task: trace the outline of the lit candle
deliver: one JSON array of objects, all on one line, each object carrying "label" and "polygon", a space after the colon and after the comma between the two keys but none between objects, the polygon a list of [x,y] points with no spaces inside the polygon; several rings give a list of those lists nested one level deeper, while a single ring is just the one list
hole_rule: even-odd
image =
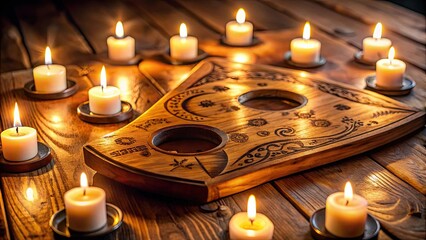
[{"label": "lit candle", "polygon": [[290,48],[291,48],[291,60],[296,63],[308,64],[312,63],[319,62],[320,58],[320,54],[321,44],[318,40],[310,39],[310,26],[309,22],[306,22],[303,33],[303,38],[297,38],[292,40]]},{"label": "lit candle", "polygon": [[253,33],[253,24],[245,21],[246,17],[246,16],[245,12],[243,8],[240,8],[237,13],[236,16],[236,21],[231,21],[226,24],[226,38],[227,42],[233,45],[243,46],[248,45],[252,43]]},{"label": "lit candle", "polygon": [[379,21],[376,26],[373,35],[373,37],[368,37],[363,40],[363,59],[367,61],[374,62],[385,57],[388,51],[392,44],[391,40],[390,40],[386,38],[381,38],[382,32],[382,25]]},{"label": "lit candle", "polygon": [[170,54],[172,58],[180,60],[190,60],[196,58],[198,53],[198,41],[196,37],[190,36],[187,35],[187,28],[186,26],[183,22],[180,26],[180,34],[175,36],[171,37],[170,42]]},{"label": "lit candle", "polygon": [[66,76],[66,69],[63,65],[53,64],[52,63],[51,51],[49,47],[46,47],[45,56],[45,65],[40,65],[33,69],[33,74],[35,86],[35,90],[38,92],[49,93],[55,93],[64,91],[67,87]]},{"label": "lit candle", "polygon": [[1,134],[1,139],[3,156],[6,160],[13,161],[23,161],[28,160],[36,156],[38,152],[37,139],[37,132],[34,128],[28,127],[22,127],[19,111],[17,103],[15,103],[14,116],[14,121],[13,128],[5,129]]},{"label": "lit candle", "polygon": [[106,71],[104,65],[101,70],[100,79],[101,85],[91,88],[88,93],[89,95],[89,105],[90,111],[96,114],[108,115],[115,114],[121,111],[121,106],[120,91],[118,88],[111,86],[107,86]]},{"label": "lit candle", "polygon": [[350,182],[346,183],[344,194],[343,192],[339,192],[332,194],[327,198],[326,203],[326,207],[325,226],[328,232],[338,237],[348,238],[357,237],[363,235],[367,216],[367,201],[362,197],[353,193],[352,188]]},{"label": "lit candle", "polygon": [[106,195],[103,189],[96,187],[88,187],[87,177],[85,173],[82,173],[80,179],[80,187],[73,188],[65,193],[64,198],[66,214],[67,226],[74,231],[85,232],[90,232],[98,230],[107,224],[106,202]]},{"label": "lit candle", "polygon": [[273,223],[264,215],[256,212],[256,201],[254,195],[250,195],[248,202],[248,211],[235,214],[231,219],[229,223],[229,227],[230,239],[258,239],[265,240],[272,239],[273,235],[274,227]]},{"label": "lit candle", "polygon": [[120,61],[128,60],[134,57],[135,55],[135,39],[129,36],[125,37],[124,36],[124,30],[123,25],[121,21],[118,21],[116,25],[116,34],[117,35],[108,37],[107,41],[108,51],[108,57],[113,60]]},{"label": "lit candle", "polygon": [[394,59],[395,53],[394,47],[391,47],[388,55],[388,59],[382,59],[376,62],[376,85],[378,86],[390,88],[398,88],[402,86],[404,74],[405,73],[406,65],[404,62],[398,59]]}]

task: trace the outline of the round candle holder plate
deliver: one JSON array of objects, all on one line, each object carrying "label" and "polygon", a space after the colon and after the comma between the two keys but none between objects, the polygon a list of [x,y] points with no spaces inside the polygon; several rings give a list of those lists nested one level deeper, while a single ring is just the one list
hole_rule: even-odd
[{"label": "round candle holder plate", "polygon": [[28,160],[22,161],[9,161],[4,158],[2,152],[0,154],[0,168],[5,172],[17,173],[28,172],[38,169],[45,166],[50,163],[52,159],[50,147],[45,144],[40,142],[38,142],[38,152],[36,156]]},{"label": "round candle holder plate", "polygon": [[123,215],[121,210],[116,206],[107,202],[106,206],[107,212],[107,224],[100,229],[92,232],[80,232],[74,231],[68,228],[66,222],[66,210],[62,209],[57,212],[53,214],[49,222],[50,226],[55,233],[63,237],[70,238],[75,238],[79,239],[86,238],[97,238],[108,234],[118,229],[121,225],[123,221]]},{"label": "round candle holder plate", "polygon": [[367,213],[367,218],[365,226],[365,230],[363,235],[358,237],[352,238],[341,238],[333,235],[326,230],[325,225],[325,208],[323,208],[318,210],[311,216],[310,221],[310,227],[311,233],[314,238],[318,240],[335,239],[351,239],[368,240],[377,239],[379,234],[380,228],[380,223],[374,217]]},{"label": "round candle holder plate", "polygon": [[220,39],[220,43],[223,45],[231,47],[250,47],[258,45],[263,42],[257,37],[255,36],[254,35],[250,44],[242,45],[235,44],[231,43],[227,40],[226,35],[221,35]]},{"label": "round candle holder plate", "polygon": [[76,93],[78,89],[78,86],[75,81],[71,80],[67,80],[67,87],[64,91],[56,93],[51,93],[37,92],[35,88],[35,83],[36,82],[32,81],[27,82],[24,86],[24,91],[25,93],[28,97],[33,98],[45,100],[50,100],[66,98]]},{"label": "round candle holder plate", "polygon": [[324,57],[320,56],[320,60],[318,62],[306,64],[301,63],[297,63],[293,61],[292,62],[291,55],[291,51],[287,51],[284,55],[284,59],[287,64],[294,67],[299,68],[315,68],[323,66],[325,63],[326,65],[326,60]]},{"label": "round candle holder plate", "polygon": [[183,60],[172,58],[170,54],[170,49],[167,49],[166,53],[162,55],[164,59],[164,61],[170,64],[175,65],[185,65],[195,63],[200,61],[208,57],[208,53],[201,49],[198,49],[197,57],[196,57],[193,59]]},{"label": "round candle holder plate", "polygon": [[407,77],[404,77],[403,80],[402,86],[399,88],[389,88],[381,87],[376,85],[376,77],[377,76],[374,75],[366,77],[365,82],[366,80],[366,88],[368,89],[384,95],[393,96],[400,96],[409,94],[416,84],[415,81]]},{"label": "round candle holder plate", "polygon": [[130,119],[133,115],[133,110],[132,106],[129,102],[123,101],[121,101],[121,111],[115,114],[107,115],[96,114],[91,112],[90,109],[89,105],[89,101],[86,101],[79,105],[77,109],[77,113],[80,119],[87,122],[94,123],[115,123],[124,121]]},{"label": "round candle holder plate", "polygon": [[115,60],[111,59],[108,57],[108,53],[104,52],[106,53],[102,53],[97,56],[98,60],[111,65],[124,66],[136,65],[143,60],[141,54],[136,53],[135,56],[127,60]]},{"label": "round candle holder plate", "polygon": [[375,69],[376,65],[376,62],[372,62],[364,59],[363,56],[363,51],[359,51],[354,54],[354,58],[355,62],[359,63],[370,69]]}]

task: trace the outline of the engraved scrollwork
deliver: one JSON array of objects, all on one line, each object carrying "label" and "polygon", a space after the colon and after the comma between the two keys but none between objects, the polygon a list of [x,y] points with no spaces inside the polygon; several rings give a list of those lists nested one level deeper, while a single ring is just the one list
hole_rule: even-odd
[{"label": "engraved scrollwork", "polygon": [[229,136],[232,141],[239,143],[244,143],[248,141],[249,137],[247,134],[241,133],[231,133],[230,136]]},{"label": "engraved scrollwork", "polygon": [[283,137],[292,136],[294,135],[295,131],[292,127],[282,127],[284,128],[279,128],[274,131],[274,134],[277,136]]},{"label": "engraved scrollwork", "polygon": [[195,163],[185,163],[189,160],[188,159],[184,159],[179,161],[175,159],[172,161],[174,162],[168,165],[173,167],[172,168],[170,171],[171,172],[179,168],[183,168],[191,170],[193,168],[194,164]]},{"label": "engraved scrollwork", "polygon": [[258,118],[256,119],[252,119],[248,120],[248,124],[249,126],[253,126],[258,127],[266,125],[268,123],[267,120],[266,120],[262,118]]}]

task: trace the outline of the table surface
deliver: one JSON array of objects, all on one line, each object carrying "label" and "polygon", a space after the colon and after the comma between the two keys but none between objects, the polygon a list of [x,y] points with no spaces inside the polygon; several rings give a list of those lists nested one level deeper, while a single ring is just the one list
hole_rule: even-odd
[{"label": "table surface", "polygon": [[[425,17],[419,14],[384,1],[342,1],[336,0],[306,1],[278,0],[248,1],[224,1],[173,0],[163,1],[135,0],[117,1],[45,0],[37,2],[11,5],[2,8],[1,22],[2,26],[0,99],[1,129],[9,128],[13,121],[13,104],[18,101],[24,125],[37,128],[39,140],[51,146],[54,161],[47,166],[33,172],[18,174],[1,173],[1,195],[0,238],[27,239],[49,239],[54,237],[48,223],[52,214],[64,207],[63,196],[66,191],[78,185],[81,172],[86,172],[92,185],[102,187],[107,192],[107,201],[120,207],[124,214],[124,225],[106,239],[224,239],[228,237],[227,226],[231,213],[203,212],[198,204],[155,195],[131,188],[99,175],[84,164],[82,145],[124,126],[131,121],[115,124],[89,124],[77,118],[76,107],[87,98],[87,89],[98,84],[101,65],[106,63],[110,84],[121,88],[123,100],[133,103],[136,117],[142,114],[165,94],[180,84],[195,65],[174,66],[160,61],[157,55],[167,50],[169,37],[178,32],[180,22],[186,22],[190,34],[199,37],[201,48],[211,55],[236,60],[284,67],[283,54],[288,51],[291,39],[301,35],[304,21],[309,20],[313,29],[312,36],[322,42],[322,55],[328,60],[325,66],[305,71],[333,80],[350,84],[361,89],[365,87],[364,78],[375,71],[353,62],[353,55],[361,49],[362,39],[372,33],[375,23],[380,20],[384,26],[384,35],[393,41],[398,57],[407,63],[407,75],[416,81],[417,85],[410,95],[393,98],[418,109],[425,109],[426,90]],[[209,203],[209,207],[225,205],[234,213],[246,210],[248,195],[255,194],[258,200],[258,211],[267,215],[275,224],[275,239],[311,239],[309,231],[309,218],[314,211],[325,206],[326,197],[333,192],[341,191],[347,179],[352,182],[356,193],[366,198],[369,203],[368,211],[379,220],[382,226],[379,239],[424,239],[426,207],[426,130],[422,128],[414,134],[372,151],[331,164],[282,178],[240,193]],[[43,64],[45,45],[51,46],[54,63],[67,65],[67,77],[79,83],[79,91],[73,96],[65,99],[45,101],[30,99],[24,95],[23,85],[32,78],[31,68]],[[111,65],[104,61],[106,54],[106,38],[114,33],[116,20],[123,20],[125,32],[136,39],[137,51],[145,58],[140,64],[127,66]],[[232,48],[221,45],[218,40],[223,33],[225,23],[232,19],[238,7],[245,8],[262,44],[246,48]],[[34,192],[33,199],[27,197],[26,191],[30,186]]]}]

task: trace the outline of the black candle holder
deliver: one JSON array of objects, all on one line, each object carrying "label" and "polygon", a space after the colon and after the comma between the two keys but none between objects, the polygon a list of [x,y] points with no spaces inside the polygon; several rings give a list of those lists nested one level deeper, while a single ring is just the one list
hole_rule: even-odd
[{"label": "black candle holder", "polygon": [[167,49],[166,53],[162,54],[163,60],[167,63],[174,65],[186,65],[198,62],[208,57],[208,53],[207,53],[203,50],[199,48],[197,54],[196,58],[184,60],[172,58],[170,53],[170,49]]},{"label": "black candle holder", "polygon": [[235,44],[231,43],[227,40],[226,35],[221,35],[220,39],[220,43],[223,45],[231,47],[252,47],[261,44],[262,42],[259,38],[254,35],[253,34],[252,41],[248,44],[243,45]]},{"label": "black candle holder", "polygon": [[284,55],[284,59],[287,64],[294,67],[299,68],[317,68],[323,66],[325,63],[326,65],[326,59],[323,57],[321,55],[319,61],[312,63],[305,64],[303,63],[299,63],[292,61],[291,55],[291,51],[287,51]]},{"label": "black candle holder", "polygon": [[380,223],[371,215],[367,213],[367,220],[365,226],[365,230],[363,235],[358,237],[352,238],[343,238],[335,236],[327,231],[325,227],[325,207],[314,212],[310,219],[310,226],[311,234],[315,239],[320,240],[340,239],[353,240],[370,240],[377,239],[379,234],[380,228]]},{"label": "black candle holder", "polygon": [[356,62],[363,65],[365,67],[369,69],[375,69],[376,67],[376,61],[369,61],[364,59],[363,55],[363,51],[359,51],[354,54],[354,58],[355,62]]},{"label": "black candle holder", "polygon": [[35,87],[35,83],[33,80],[28,82],[24,85],[24,89],[25,95],[26,95],[31,98],[39,99],[44,100],[50,100],[66,98],[73,95],[77,92],[78,88],[78,86],[75,81],[71,80],[66,80],[67,82],[67,88],[63,91],[55,93],[48,93],[40,92],[36,91]]},{"label": "black candle holder", "polygon": [[96,114],[90,111],[89,102],[89,101],[84,102],[78,106],[77,111],[77,113],[80,119],[87,122],[94,123],[115,123],[124,121],[130,119],[133,115],[133,110],[132,105],[128,102],[122,100],[121,103],[121,111],[115,114],[105,115],[100,114]]},{"label": "black candle holder", "polygon": [[20,161],[9,161],[5,159],[2,152],[0,154],[0,168],[5,172],[16,173],[20,173],[33,171],[45,166],[50,163],[52,159],[50,147],[44,143],[38,142],[38,152],[36,156],[28,160]]},{"label": "black candle holder", "polygon": [[397,88],[387,88],[379,86],[376,85],[376,77],[377,76],[374,75],[366,77],[365,82],[366,80],[366,88],[368,89],[384,95],[391,96],[400,96],[409,94],[411,91],[416,85],[415,81],[409,78],[404,76],[402,84],[402,86]]},{"label": "black candle holder", "polygon": [[119,228],[122,224],[123,220],[123,214],[120,208],[112,204],[108,203],[106,204],[107,216],[107,224],[100,229],[92,232],[80,232],[74,231],[68,228],[66,220],[66,209],[62,209],[53,214],[49,222],[51,229],[58,235],[67,238],[83,239],[92,238],[98,238],[104,236],[113,232]]},{"label": "black candle holder", "polygon": [[143,59],[142,55],[139,53],[135,53],[135,56],[129,59],[125,60],[116,60],[110,59],[107,52],[103,52],[105,53],[101,53],[96,56],[97,60],[98,60],[110,65],[123,66],[127,66],[136,65],[142,61]]}]

